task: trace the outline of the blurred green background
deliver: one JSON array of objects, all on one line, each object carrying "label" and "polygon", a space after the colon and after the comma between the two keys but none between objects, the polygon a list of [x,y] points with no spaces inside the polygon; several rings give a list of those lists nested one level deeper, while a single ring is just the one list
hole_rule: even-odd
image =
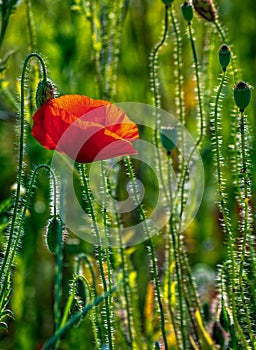
[{"label": "blurred green background", "polygon": [[[11,17],[0,52],[1,60],[8,54],[7,68],[1,73],[0,100],[0,203],[10,197],[16,177],[17,165],[17,128],[16,113],[18,109],[22,63],[27,54],[37,50],[46,60],[50,77],[55,84],[60,94],[73,93],[84,94],[94,98],[100,98],[96,82],[91,46],[89,14],[79,10],[79,1],[57,0],[31,1],[31,21],[35,34],[31,37],[28,30],[28,1],[20,1]],[[47,175],[40,176],[33,201],[28,215],[22,247],[14,271],[14,291],[11,306],[15,314],[15,322],[11,322],[9,333],[0,335],[0,349],[39,349],[44,341],[52,332],[52,309],[54,263],[45,246],[43,234],[46,221],[49,216],[48,201],[49,197]],[[122,29],[117,80],[117,90],[112,102],[133,102],[152,103],[149,80],[149,55],[161,35],[165,5],[159,0],[131,0]],[[212,284],[212,275],[225,254],[224,239],[219,222],[219,211],[216,202],[216,188],[214,183],[212,155],[207,136],[202,152],[205,169],[206,186],[203,200],[199,213],[186,232],[186,243],[192,266],[200,274],[201,268]],[[218,0],[217,5],[221,22],[227,30],[232,49],[236,56],[239,70],[239,78],[255,86],[256,76],[256,2],[252,0]],[[161,52],[159,57],[162,104],[164,109],[175,114],[174,102],[173,53],[173,36],[171,27],[168,43]],[[173,4],[179,21],[183,47],[184,93],[188,121],[195,112],[195,91],[191,72],[192,60],[185,24],[181,17],[180,8],[182,1],[174,0]],[[27,100],[27,135],[26,158],[28,174],[35,164],[50,162],[51,153],[43,149],[30,135],[31,117],[35,107],[33,101]],[[81,251],[93,252],[93,247],[72,236],[65,244],[65,258],[64,275],[67,286],[72,272],[72,266],[75,254]],[[207,36],[214,28],[196,16],[193,21],[200,64],[206,59],[204,48]],[[149,277],[149,272],[142,260],[145,255],[145,246],[137,246],[133,259],[134,263],[138,268],[138,277],[143,300],[143,291]],[[85,349],[77,340],[86,338],[85,328],[81,327],[71,332],[67,343],[63,345],[63,349]],[[203,80],[212,79],[212,87],[217,86],[219,71],[217,51],[222,43],[216,34],[210,37],[216,49],[216,60],[213,64],[212,77],[205,75]],[[251,134],[255,134],[255,123],[256,105],[253,91],[252,101],[247,111],[251,125]],[[34,65],[30,72],[31,79],[39,73]],[[7,221],[7,212],[0,216],[1,224]],[[232,84],[230,80],[227,94],[232,95]],[[156,242],[161,257],[162,241]],[[229,138],[229,128],[224,126],[225,137]],[[253,160],[255,155],[255,140],[253,140]],[[104,1],[95,1],[100,8]],[[253,161],[253,173],[255,174],[256,161]],[[206,112],[210,102],[206,101]],[[23,181],[28,182],[28,175]]]}]

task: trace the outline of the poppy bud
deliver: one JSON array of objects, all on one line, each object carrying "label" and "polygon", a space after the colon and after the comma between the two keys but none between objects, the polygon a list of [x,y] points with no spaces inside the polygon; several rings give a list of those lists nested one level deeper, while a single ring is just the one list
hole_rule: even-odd
[{"label": "poppy bud", "polygon": [[79,277],[76,281],[76,296],[78,297],[84,307],[86,304],[87,294],[85,284],[82,278]]},{"label": "poppy bud", "polygon": [[38,108],[50,100],[54,98],[54,87],[51,81],[49,80],[42,79],[39,83],[37,88],[36,95],[36,102],[37,108]]},{"label": "poppy bud", "polygon": [[181,7],[183,16],[185,20],[189,23],[190,23],[193,17],[193,8],[191,4],[185,1]]},{"label": "poppy bud", "polygon": [[241,113],[242,112],[245,111],[244,110],[248,105],[250,101],[251,95],[251,87],[246,82],[240,81],[234,88],[234,99],[237,106],[239,107]]},{"label": "poppy bud", "polygon": [[171,151],[176,145],[177,141],[177,129],[174,127],[162,127],[160,136],[162,145],[166,150],[168,155]]},{"label": "poppy bud", "polygon": [[222,302],[222,306],[219,319],[220,323],[220,324],[225,331],[228,332],[230,330],[231,322],[230,317],[228,311],[225,306],[223,300]]},{"label": "poppy bud", "polygon": [[193,0],[193,4],[195,9],[198,14],[206,20],[210,22],[214,22],[216,20],[217,16],[217,11],[212,0]]},{"label": "poppy bud", "polygon": [[61,218],[57,216],[58,217],[52,217],[49,221],[48,226],[46,232],[46,237],[45,241],[48,249],[51,253],[56,254],[58,249],[59,237],[59,235],[62,235],[63,225]]},{"label": "poppy bud", "polygon": [[226,67],[227,67],[230,61],[231,55],[231,53],[227,45],[225,44],[224,44],[220,47],[219,52],[219,60],[220,64],[222,67],[224,72],[226,71]]},{"label": "poppy bud", "polygon": [[162,2],[166,5],[171,5],[172,4],[174,0],[162,0]]}]

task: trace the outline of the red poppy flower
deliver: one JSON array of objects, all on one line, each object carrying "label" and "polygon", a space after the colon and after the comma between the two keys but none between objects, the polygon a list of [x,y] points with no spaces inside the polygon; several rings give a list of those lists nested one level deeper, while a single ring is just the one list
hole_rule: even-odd
[{"label": "red poppy flower", "polygon": [[131,154],[137,153],[131,143],[133,141],[139,138],[138,129],[136,124],[130,120],[126,114],[116,106],[107,101],[101,100],[95,100],[86,96],[78,95],[66,95],[50,100],[39,108],[33,116],[34,124],[32,128],[32,134],[45,148],[58,151],[66,154],[78,162],[85,163]]}]

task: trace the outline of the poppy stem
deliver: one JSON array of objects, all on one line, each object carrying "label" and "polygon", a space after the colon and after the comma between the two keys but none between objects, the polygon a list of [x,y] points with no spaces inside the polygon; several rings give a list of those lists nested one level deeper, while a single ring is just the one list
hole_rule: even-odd
[{"label": "poppy stem", "polygon": [[191,47],[193,55],[194,64],[195,70],[196,83],[199,112],[200,124],[199,134],[195,147],[199,146],[202,140],[204,131],[204,127],[203,110],[202,95],[201,93],[199,68],[199,64],[194,40],[191,23],[189,23],[188,26],[189,35]]},{"label": "poppy stem", "polygon": [[[91,196],[91,192],[88,183],[88,177],[86,165],[82,163],[81,168],[82,179],[86,198],[89,206],[89,210],[92,220],[93,229],[95,233],[97,241],[97,247],[99,266],[104,291],[106,294],[108,290],[107,281],[104,271],[103,251],[102,244],[102,239],[99,230],[95,213]],[[109,303],[109,299],[107,296],[105,300],[106,322],[107,332],[109,343],[110,350],[114,349],[113,348],[112,343],[111,317],[111,312]]]},{"label": "poppy stem", "polygon": [[[22,224],[24,223],[27,211],[29,206],[29,202],[31,198],[35,184],[36,178],[38,174],[39,170],[43,169],[43,168],[47,170],[50,174],[52,179],[53,187],[53,200],[54,204],[53,205],[54,214],[56,217],[57,195],[57,181],[54,173],[50,166],[46,164],[39,164],[34,170],[31,176],[31,179],[28,188],[26,192],[26,198],[23,206],[22,213],[18,216],[17,223],[15,219],[15,225],[17,224],[16,231],[15,242],[14,240],[13,244],[11,239],[9,239],[7,248],[10,250],[6,250],[5,261],[6,261],[5,266],[6,270],[4,272],[4,264],[2,265],[1,270],[1,274],[5,275],[0,277],[3,279],[3,283],[1,287],[0,304],[1,304],[5,295],[6,288],[8,287],[10,272],[12,264],[18,245],[22,230]],[[14,230],[12,233],[13,234]]]},{"label": "poppy stem", "polygon": [[153,273],[154,282],[156,290],[156,295],[160,313],[161,325],[161,330],[165,349],[168,350],[168,344],[166,332],[165,327],[165,316],[164,309],[161,296],[160,282],[156,256],[155,255],[155,251],[153,243],[147,222],[147,218],[142,206],[138,197],[135,181],[135,177],[131,161],[129,156],[125,156],[125,161],[132,184],[133,189],[133,193],[144,227],[146,233],[147,243],[147,247],[150,254],[151,258]]},{"label": "poppy stem", "polygon": [[244,275],[243,273],[245,264],[246,256],[246,250],[248,247],[248,243],[249,234],[251,233],[250,216],[251,215],[250,210],[249,202],[250,198],[250,190],[249,186],[250,180],[248,172],[249,172],[249,167],[248,160],[251,156],[248,156],[249,152],[246,146],[246,117],[244,111],[240,111],[240,124],[241,146],[242,168],[242,186],[243,190],[242,192],[243,214],[243,223],[242,221],[243,228],[242,249],[240,259],[239,279],[239,283],[241,294],[241,298],[244,305],[245,315],[249,331],[250,338],[251,344],[254,348],[252,326],[245,294],[243,281],[244,279]]},{"label": "poppy stem", "polygon": [[[19,144],[18,163],[17,186],[15,197],[12,219],[10,226],[10,231],[6,251],[3,262],[1,267],[0,276],[0,281],[4,281],[1,290],[1,297],[5,292],[5,288],[7,287],[9,276],[10,271],[19,239],[20,235],[20,229],[15,227],[17,223],[17,217],[21,199],[21,189],[23,166],[24,153],[25,131],[25,80],[26,72],[29,61],[33,58],[37,58],[42,66],[42,70],[43,78],[46,79],[46,67],[44,62],[40,55],[36,53],[31,53],[26,57],[24,61],[21,79],[21,94],[20,117],[20,137]],[[15,230],[18,230],[19,234],[15,236]],[[3,275],[6,277],[3,280]]]},{"label": "poppy stem", "polygon": [[222,169],[222,165],[221,158],[222,160],[221,148],[220,146],[222,141],[221,136],[219,133],[220,128],[219,121],[219,104],[221,97],[221,92],[225,83],[226,72],[224,71],[222,74],[221,81],[218,88],[215,100],[214,108],[213,133],[213,144],[215,156],[215,160],[217,169],[217,179],[218,189],[220,200],[220,208],[223,218],[224,227],[226,232],[229,256],[231,267],[230,280],[231,278],[231,290],[228,294],[231,300],[232,309],[232,313],[234,324],[236,328],[242,342],[246,347],[246,341],[245,336],[237,318],[237,304],[235,296],[236,286],[236,269],[234,245],[235,241],[234,234],[231,225],[231,221],[229,212],[227,208],[226,200],[225,187],[223,182]]}]

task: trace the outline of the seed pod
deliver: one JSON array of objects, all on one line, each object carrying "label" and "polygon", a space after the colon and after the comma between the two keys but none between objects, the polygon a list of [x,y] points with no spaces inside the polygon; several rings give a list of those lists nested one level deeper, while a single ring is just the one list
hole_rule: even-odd
[{"label": "seed pod", "polygon": [[231,58],[231,54],[230,50],[226,44],[224,44],[220,47],[219,52],[219,60],[220,64],[222,67],[224,72],[226,71],[226,67],[227,67],[229,63]]},{"label": "seed pod", "polygon": [[210,22],[214,22],[217,18],[217,11],[214,4],[212,0],[193,0],[193,5],[197,13],[206,20]]},{"label": "seed pod", "polygon": [[250,101],[251,97],[251,88],[248,83],[244,82],[245,81],[240,81],[234,88],[234,99],[236,104],[239,108],[240,112],[243,112],[246,107],[247,107]]},{"label": "seed pod", "polygon": [[160,136],[162,145],[166,150],[168,155],[171,151],[176,145],[177,141],[177,129],[174,127],[162,127]]},{"label": "seed pod", "polygon": [[191,4],[186,1],[182,4],[181,8],[184,19],[190,24],[191,21],[193,17],[193,8]]},{"label": "seed pod", "polygon": [[38,108],[50,100],[54,98],[54,87],[51,81],[49,80],[42,79],[39,83],[37,88],[36,95],[36,102],[37,108]]},{"label": "seed pod", "polygon": [[60,234],[62,240],[63,223],[60,217],[58,216],[55,217],[52,217],[49,221],[47,228],[46,233],[45,241],[48,249],[52,254],[56,254],[58,249],[58,245],[60,240]]}]

